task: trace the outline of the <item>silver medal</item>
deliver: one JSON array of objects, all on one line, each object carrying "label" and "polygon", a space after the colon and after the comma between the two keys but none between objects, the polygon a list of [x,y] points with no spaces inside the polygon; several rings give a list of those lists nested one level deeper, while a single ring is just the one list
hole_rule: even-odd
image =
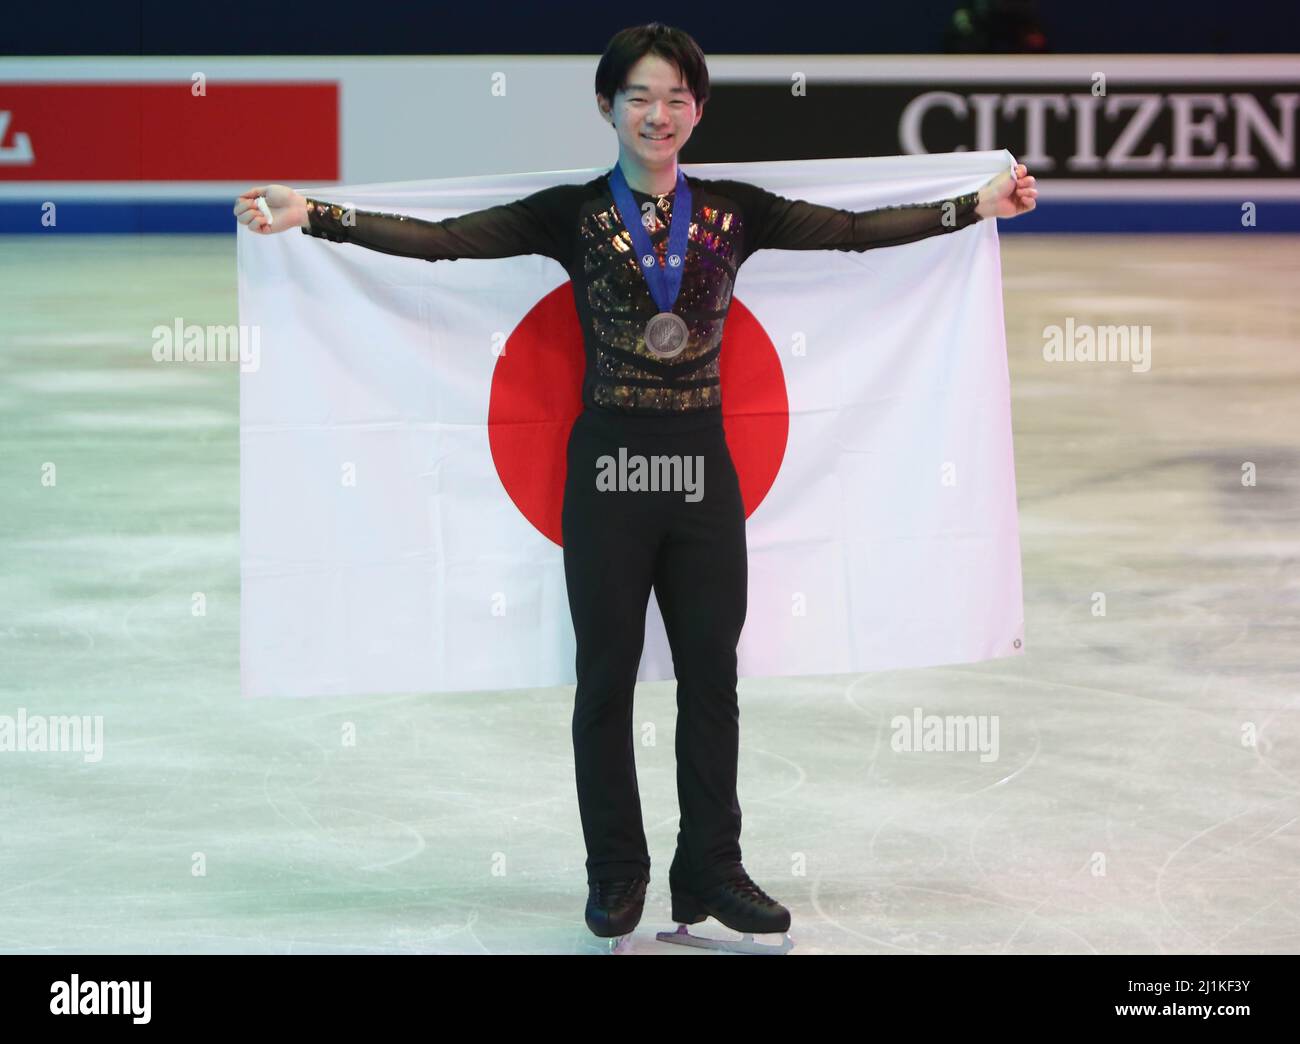
[{"label": "silver medal", "polygon": [[644,337],[647,348],[658,358],[673,358],[686,349],[689,333],[686,322],[679,316],[671,312],[660,312],[653,316],[646,324]]}]

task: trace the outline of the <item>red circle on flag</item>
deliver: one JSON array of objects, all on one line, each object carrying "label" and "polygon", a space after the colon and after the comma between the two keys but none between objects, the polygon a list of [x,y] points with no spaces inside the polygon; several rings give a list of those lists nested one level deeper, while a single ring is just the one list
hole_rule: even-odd
[{"label": "red circle on flag", "polygon": [[[569,281],[540,299],[509,336],[493,371],[488,414],[488,435],[493,462],[505,490],[522,514],[546,537],[562,547],[562,508],[570,430],[583,408],[581,393],[585,369],[583,337]],[[783,460],[789,428],[788,403],[780,360],[771,339],[751,311],[733,295],[723,331],[720,374],[724,432],[739,481],[747,518],[758,507],[772,486]]]}]

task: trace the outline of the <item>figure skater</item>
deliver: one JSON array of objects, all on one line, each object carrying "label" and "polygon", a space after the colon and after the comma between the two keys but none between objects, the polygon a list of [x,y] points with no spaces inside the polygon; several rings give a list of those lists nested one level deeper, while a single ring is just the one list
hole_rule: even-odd
[{"label": "figure skater", "polygon": [[[570,276],[584,340],[583,409],[569,433],[562,517],[563,560],[577,652],[572,738],[588,885],[585,919],[591,931],[622,952],[642,915],[650,866],[634,762],[633,697],[649,595],[655,593],[670,644],[677,686],[676,760],[680,823],[669,879],[675,932],[659,932],[659,939],[752,952],[788,951],[790,911],[754,884],[741,863],[738,775],[737,646],[746,614],[747,568],[744,504],[724,433],[720,392],[720,342],[738,269],[758,249],[865,251],[950,234],[986,217],[1013,217],[1035,208],[1037,189],[1023,164],[992,179],[977,192],[939,201],[852,212],[782,197],[745,182],[687,176],[676,162],[710,96],[707,66],[697,42],[680,30],[652,22],[616,33],[598,63],[595,80],[597,110],[617,135],[615,167],[586,183],[554,186],[512,202],[434,222],[307,198],[285,185],[258,186],[239,196],[233,210],[239,222],[258,235],[299,228],[309,236],[429,261],[541,254],[560,263]],[[693,501],[672,490],[607,489],[597,485],[601,458],[620,452],[692,459],[700,464],[703,495]],[[692,935],[685,928],[710,916],[746,937],[739,944]],[[753,934],[782,934],[775,946],[753,941]]]}]

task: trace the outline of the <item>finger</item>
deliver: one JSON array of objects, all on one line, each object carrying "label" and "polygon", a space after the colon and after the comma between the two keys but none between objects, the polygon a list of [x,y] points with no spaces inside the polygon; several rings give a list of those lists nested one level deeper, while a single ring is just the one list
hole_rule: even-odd
[{"label": "finger", "polygon": [[237,198],[252,200],[259,196],[265,196],[270,186],[260,186],[252,188],[242,194]]}]

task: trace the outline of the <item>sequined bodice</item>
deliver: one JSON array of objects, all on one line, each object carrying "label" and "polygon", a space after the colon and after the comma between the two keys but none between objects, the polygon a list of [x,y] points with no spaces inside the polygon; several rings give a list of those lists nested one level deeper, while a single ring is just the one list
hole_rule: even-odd
[{"label": "sequined bodice", "polygon": [[[581,263],[594,350],[593,400],[600,406],[640,412],[646,410],[679,412],[720,406],[720,356],[722,331],[734,288],[741,223],[735,209],[722,209],[716,201],[694,200],[681,286],[672,310],[687,323],[688,341],[681,354],[668,360],[657,356],[645,344],[645,323],[657,310],[629,235],[611,198],[592,203],[580,222]],[[660,266],[664,267],[675,192],[657,196],[632,191]],[[653,214],[653,224],[644,222],[646,214]]]}]

